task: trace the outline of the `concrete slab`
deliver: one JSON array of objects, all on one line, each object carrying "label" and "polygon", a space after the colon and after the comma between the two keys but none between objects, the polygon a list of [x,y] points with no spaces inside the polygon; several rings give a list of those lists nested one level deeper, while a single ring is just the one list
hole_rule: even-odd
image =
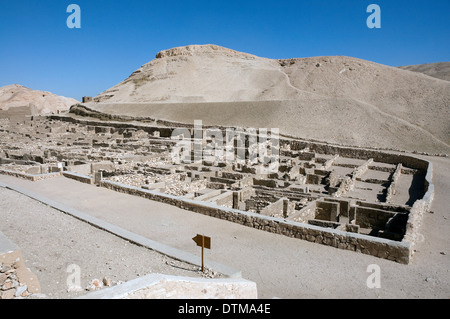
[{"label": "concrete slab", "polygon": [[122,284],[112,287],[92,292],[77,298],[78,299],[158,299],[164,298],[177,299],[257,299],[257,289],[255,283],[244,279],[210,279],[174,276],[159,274],[150,274],[143,277],[134,279]]}]

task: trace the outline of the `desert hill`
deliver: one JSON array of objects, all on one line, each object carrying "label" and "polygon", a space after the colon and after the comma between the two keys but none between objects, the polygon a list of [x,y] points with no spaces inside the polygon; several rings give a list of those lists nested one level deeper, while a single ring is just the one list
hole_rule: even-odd
[{"label": "desert hill", "polygon": [[95,97],[94,102],[85,105],[90,108],[107,113],[151,117],[189,123],[196,119],[203,120],[203,124],[269,128],[278,127],[282,133],[298,137],[349,145],[398,149],[412,151],[444,153],[450,153],[450,82],[430,77],[426,75],[355,58],[342,56],[299,58],[278,60],[263,58],[213,45],[193,45],[158,52],[155,59],[144,65],[122,82]]},{"label": "desert hill", "polygon": [[71,105],[73,105],[80,102],[74,99],[56,95],[52,93],[38,90],[33,90],[18,84],[11,85],[8,85],[0,88],[0,110],[5,111],[16,108],[29,108],[29,114],[44,114],[55,113],[58,111],[65,111],[69,109]]},{"label": "desert hill", "polygon": [[437,62],[439,63],[434,63],[414,65],[404,66],[399,67],[399,68],[410,71],[422,73],[430,76],[433,77],[448,81],[450,81],[450,62]]}]

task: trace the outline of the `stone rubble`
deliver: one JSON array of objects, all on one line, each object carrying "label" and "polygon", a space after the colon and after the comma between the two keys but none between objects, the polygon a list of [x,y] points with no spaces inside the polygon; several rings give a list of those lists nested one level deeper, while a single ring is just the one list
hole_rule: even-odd
[{"label": "stone rubble", "polygon": [[28,290],[28,286],[25,284],[20,282],[17,275],[17,269],[15,263],[11,264],[5,264],[0,261],[0,299],[11,299],[21,297],[25,298],[30,296],[33,294]]}]

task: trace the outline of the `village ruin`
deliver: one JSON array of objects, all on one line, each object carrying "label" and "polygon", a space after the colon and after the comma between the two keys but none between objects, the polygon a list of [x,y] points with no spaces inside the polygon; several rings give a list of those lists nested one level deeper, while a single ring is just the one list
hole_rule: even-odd
[{"label": "village ruin", "polygon": [[[163,202],[188,210],[270,232],[378,257],[405,264],[411,261],[423,213],[429,210],[433,198],[432,169],[430,162],[405,153],[341,146],[280,136],[278,145],[270,145],[276,149],[278,165],[276,171],[267,171],[261,162],[252,163],[248,157],[248,135],[241,147],[245,148],[245,161],[225,162],[219,159],[188,163],[173,163],[171,151],[178,141],[172,137],[173,131],[181,126],[193,129],[193,123],[177,123],[153,119],[122,119],[91,111],[83,105],[74,105],[68,113],[20,118],[0,119],[0,173],[34,181],[62,175],[78,181]],[[201,142],[203,146],[214,142],[202,135]],[[235,142],[234,153],[240,147]],[[190,152],[194,159],[195,149]]]}]

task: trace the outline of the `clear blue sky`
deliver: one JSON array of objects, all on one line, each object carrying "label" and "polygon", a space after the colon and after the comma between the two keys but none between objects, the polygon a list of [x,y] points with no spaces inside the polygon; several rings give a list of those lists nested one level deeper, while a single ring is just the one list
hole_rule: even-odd
[{"label": "clear blue sky", "polygon": [[[117,1],[95,0],[0,0],[0,86],[16,83],[35,89],[48,91],[80,100],[82,96],[94,96],[127,78],[133,71],[154,58],[157,52],[174,47],[192,44],[215,44],[267,58],[291,58],[332,55],[342,55],[355,57],[393,66],[450,61],[450,0],[325,0],[269,1],[223,0],[191,1],[139,0]],[[381,11],[381,29],[369,29],[366,24],[368,4],[379,4]],[[71,14],[66,12],[67,6],[72,3],[81,6],[81,29],[69,29],[66,24],[67,17]]]}]

